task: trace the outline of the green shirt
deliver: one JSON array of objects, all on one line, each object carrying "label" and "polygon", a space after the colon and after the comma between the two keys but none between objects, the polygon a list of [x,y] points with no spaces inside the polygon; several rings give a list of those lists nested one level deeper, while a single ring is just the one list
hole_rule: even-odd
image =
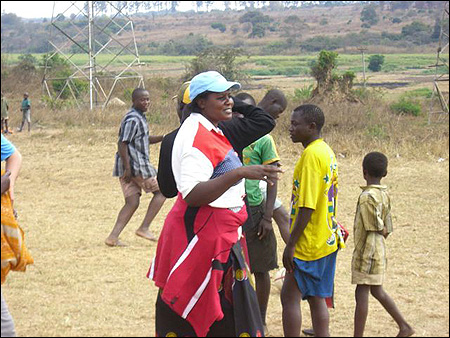
[{"label": "green shirt", "polygon": [[[266,135],[261,138],[243,150],[243,161],[245,166],[254,165],[265,165],[274,163],[280,161],[274,141],[271,135]],[[246,180],[245,183],[246,192],[250,206],[257,206],[261,204],[264,198],[259,187],[259,180]]]},{"label": "green shirt", "polygon": [[307,146],[298,162],[294,170],[292,198],[291,225],[291,232],[299,214],[300,208],[308,208],[313,210],[310,220],[297,242],[294,257],[306,261],[317,260],[335,252],[338,247],[337,223],[335,218],[336,214],[337,196],[338,172],[337,160],[333,151],[322,139],[318,139]]},{"label": "green shirt", "polygon": [[23,99],[21,107],[22,111],[23,111],[27,110],[31,108],[31,103],[30,99],[26,98],[28,99]]}]

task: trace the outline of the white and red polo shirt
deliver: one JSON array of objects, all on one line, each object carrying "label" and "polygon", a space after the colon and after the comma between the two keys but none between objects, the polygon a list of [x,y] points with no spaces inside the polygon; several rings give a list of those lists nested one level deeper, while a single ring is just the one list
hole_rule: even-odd
[{"label": "white and red polo shirt", "polygon": [[[240,159],[228,140],[224,135],[220,129],[215,127],[209,120],[199,113],[192,113],[189,118],[185,120],[178,133],[174,142],[172,157],[172,165],[174,176],[178,190],[184,199],[192,190],[198,184],[220,176],[227,172],[242,166]],[[217,199],[209,204],[211,207],[222,208],[239,208],[244,206],[245,186],[243,179],[229,189]]]}]

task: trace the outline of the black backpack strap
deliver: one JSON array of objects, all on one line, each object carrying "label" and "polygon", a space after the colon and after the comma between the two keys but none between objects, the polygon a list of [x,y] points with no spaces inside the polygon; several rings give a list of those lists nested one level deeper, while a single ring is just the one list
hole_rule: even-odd
[{"label": "black backpack strap", "polygon": [[172,155],[174,142],[178,132],[180,128],[178,128],[173,131],[165,136],[161,144],[160,151],[158,169],[157,179],[161,193],[167,198],[172,198],[177,196],[178,192],[176,183],[174,177],[172,167]]}]

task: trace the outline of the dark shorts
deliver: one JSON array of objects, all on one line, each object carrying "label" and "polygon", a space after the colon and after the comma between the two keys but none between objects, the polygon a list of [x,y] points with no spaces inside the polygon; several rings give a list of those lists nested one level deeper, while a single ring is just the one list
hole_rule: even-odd
[{"label": "dark shorts", "polygon": [[245,231],[250,262],[250,268],[253,273],[264,273],[278,268],[277,259],[277,243],[274,230],[272,231],[261,240],[258,237],[258,226],[264,215],[264,204],[255,207],[251,206],[250,208],[253,221],[253,227]]},{"label": "dark shorts", "polygon": [[297,284],[302,295],[302,299],[304,300],[310,297],[328,298],[333,296],[333,291],[336,263],[337,251],[329,255],[314,261],[305,261],[295,258],[294,259],[294,274]]}]

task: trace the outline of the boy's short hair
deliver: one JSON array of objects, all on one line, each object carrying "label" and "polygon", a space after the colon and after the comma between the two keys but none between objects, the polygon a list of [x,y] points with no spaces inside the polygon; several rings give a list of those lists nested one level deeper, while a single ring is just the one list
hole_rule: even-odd
[{"label": "boy's short hair", "polygon": [[251,102],[252,105],[256,106],[256,102],[252,95],[249,94],[244,92],[241,92],[234,96],[237,98],[243,101]]},{"label": "boy's short hair", "polygon": [[149,91],[144,88],[136,88],[132,93],[132,101],[134,102],[142,93],[147,92]]},{"label": "boy's short hair", "polygon": [[266,94],[262,100],[267,99],[276,101],[279,104],[285,109],[286,109],[288,103],[285,95],[281,90],[277,89],[270,89]]},{"label": "boy's short hair", "polygon": [[324,125],[325,121],[325,119],[323,111],[318,106],[311,104],[306,104],[298,107],[294,109],[294,112],[299,113],[307,123],[312,123],[314,122],[319,133],[321,131]]},{"label": "boy's short hair", "polygon": [[364,157],[363,164],[363,170],[367,171],[370,176],[380,178],[385,177],[387,173],[388,162],[388,158],[383,154],[379,152],[371,152]]}]

